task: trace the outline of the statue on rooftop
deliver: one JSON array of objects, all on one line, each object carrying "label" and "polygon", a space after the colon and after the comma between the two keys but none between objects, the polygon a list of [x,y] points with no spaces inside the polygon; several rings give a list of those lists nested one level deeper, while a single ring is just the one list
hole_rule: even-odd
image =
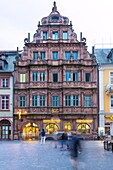
[{"label": "statue on rooftop", "polygon": [[54,1],[53,5],[55,6],[52,8],[52,12],[58,11],[57,10],[56,2]]}]

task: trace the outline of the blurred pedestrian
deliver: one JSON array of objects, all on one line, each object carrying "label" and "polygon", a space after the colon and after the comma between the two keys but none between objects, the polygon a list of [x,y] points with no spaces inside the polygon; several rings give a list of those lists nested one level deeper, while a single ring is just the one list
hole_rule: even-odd
[{"label": "blurred pedestrian", "polygon": [[80,139],[78,137],[74,136],[72,137],[71,150],[71,155],[73,158],[78,156],[78,152],[79,154],[81,149]]},{"label": "blurred pedestrian", "polygon": [[67,144],[68,136],[66,132],[63,132],[62,136],[61,137],[61,148],[65,147],[64,146],[64,145],[67,146]]},{"label": "blurred pedestrian", "polygon": [[41,134],[41,142],[39,143],[44,144],[45,144],[46,134],[44,129],[42,129]]}]

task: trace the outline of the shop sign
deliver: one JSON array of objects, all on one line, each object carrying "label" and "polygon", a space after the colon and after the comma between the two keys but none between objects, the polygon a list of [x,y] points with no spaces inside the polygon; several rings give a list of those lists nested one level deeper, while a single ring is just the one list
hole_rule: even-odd
[{"label": "shop sign", "polygon": [[113,115],[105,115],[105,122],[113,122]]},{"label": "shop sign", "polygon": [[94,120],[90,120],[86,119],[88,120],[78,119],[75,121],[78,123],[92,123],[93,121]]},{"label": "shop sign", "polygon": [[59,109],[52,109],[52,113],[58,113],[59,111]]},{"label": "shop sign", "polygon": [[60,123],[60,120],[58,119],[54,120],[56,119],[53,119],[49,120],[43,120],[43,123]]}]

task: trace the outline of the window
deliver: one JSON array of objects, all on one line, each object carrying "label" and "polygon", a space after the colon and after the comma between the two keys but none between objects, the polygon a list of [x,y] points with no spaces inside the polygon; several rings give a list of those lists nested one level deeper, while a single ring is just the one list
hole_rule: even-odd
[{"label": "window", "polygon": [[72,53],[73,59],[73,60],[77,60],[78,58],[78,52],[73,51]]},{"label": "window", "polygon": [[47,40],[47,32],[43,32],[43,37],[42,38],[43,40]]},{"label": "window", "polygon": [[55,23],[56,22],[59,20],[59,17],[57,16],[53,16],[52,19]]},{"label": "window", "polygon": [[32,72],[32,81],[34,82],[38,81],[38,72]]},{"label": "window", "polygon": [[57,40],[58,38],[58,32],[53,32],[52,34],[52,38],[53,40]]},{"label": "window", "polygon": [[66,72],[66,81],[69,81],[67,82],[71,81],[71,72]]},{"label": "window", "polygon": [[110,84],[113,84],[113,72],[110,72]]},{"label": "window", "polygon": [[78,82],[78,72],[74,72],[76,73],[73,73],[73,80],[74,82]]},{"label": "window", "polygon": [[65,52],[65,58],[66,60],[70,60],[70,52],[68,51],[69,52]]},{"label": "window", "polygon": [[20,82],[26,82],[26,74],[25,73],[21,73],[20,76]]},{"label": "window", "polygon": [[45,96],[41,95],[40,98],[40,106],[45,106]]},{"label": "window", "polygon": [[33,60],[37,60],[38,58],[38,52],[36,51],[34,52],[33,53]]},{"label": "window", "polygon": [[4,68],[4,62],[2,61],[0,61],[0,70],[3,70]]},{"label": "window", "polygon": [[58,60],[58,52],[52,52],[52,60]]},{"label": "window", "polygon": [[111,97],[110,101],[111,99],[111,107],[113,110],[113,95],[109,96]]},{"label": "window", "polygon": [[78,106],[78,96],[77,95],[73,95],[73,106]]},{"label": "window", "polygon": [[41,60],[45,60],[45,52],[40,52],[40,58]]},{"label": "window", "polygon": [[2,85],[0,85],[4,88],[10,87],[9,86],[9,79],[7,78],[2,78]]},{"label": "window", "polygon": [[32,98],[32,106],[37,106],[38,104],[38,100],[37,102],[38,99],[36,95],[33,95]]},{"label": "window", "polygon": [[52,99],[52,106],[54,107],[58,107],[58,96],[53,96]]},{"label": "window", "polygon": [[63,32],[63,40],[67,40],[68,38],[68,34],[65,30],[65,32]]},{"label": "window", "polygon": [[1,108],[2,110],[6,110],[9,109],[9,96],[2,96],[1,99]]},{"label": "window", "polygon": [[25,100],[25,96],[20,96],[20,107],[25,107],[26,103]]},{"label": "window", "polygon": [[85,73],[85,81],[87,82],[91,82],[91,73]]},{"label": "window", "polygon": [[40,72],[40,81],[43,82],[45,81],[45,72]]},{"label": "window", "polygon": [[53,81],[54,82],[58,82],[58,73],[53,73],[52,77]]},{"label": "window", "polygon": [[34,95],[32,97],[32,106],[36,107],[39,106],[45,106],[45,96],[41,95],[40,96]]},{"label": "window", "polygon": [[71,106],[71,96],[70,95],[66,95],[65,98],[65,106]]},{"label": "window", "polygon": [[92,105],[91,96],[85,96],[85,107],[91,107]]}]

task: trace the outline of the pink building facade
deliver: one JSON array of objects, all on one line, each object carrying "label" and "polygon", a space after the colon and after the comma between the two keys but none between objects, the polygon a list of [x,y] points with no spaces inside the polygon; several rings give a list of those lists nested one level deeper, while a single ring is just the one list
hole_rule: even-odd
[{"label": "pink building facade", "polygon": [[38,138],[39,130],[43,128],[46,129],[47,136],[53,132],[62,131],[69,131],[85,136],[91,136],[96,134],[98,126],[98,105],[97,76],[96,63],[91,57],[87,50],[85,39],[81,37],[80,41],[77,40],[77,36],[72,27],[72,22],[69,22],[68,18],[63,16],[57,11],[57,7],[55,1],[53,6],[52,11],[49,16],[42,18],[41,22],[38,23],[38,28],[33,38],[33,42],[30,42],[30,35],[25,41],[25,46],[21,58],[18,57],[15,64],[14,98],[14,133],[15,139],[19,134],[24,139]]}]

